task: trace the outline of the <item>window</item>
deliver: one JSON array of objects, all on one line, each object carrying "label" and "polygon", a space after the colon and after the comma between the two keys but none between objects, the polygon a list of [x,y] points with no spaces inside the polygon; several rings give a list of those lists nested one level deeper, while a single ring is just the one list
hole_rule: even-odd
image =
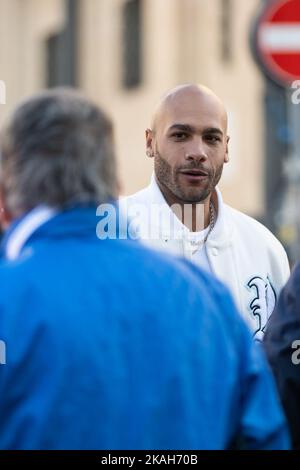
[{"label": "window", "polygon": [[233,16],[232,0],[220,0],[221,2],[221,58],[223,62],[230,62],[232,58],[232,36],[231,38],[232,30],[232,14]]},{"label": "window", "polygon": [[124,4],[123,11],[123,35],[122,39],[123,55],[123,69],[122,83],[125,88],[133,88],[137,86],[141,83],[142,68],[141,63],[142,46],[141,43],[141,0],[129,0]]},{"label": "window", "polygon": [[76,63],[77,49],[76,45],[77,39],[76,35],[77,29],[77,0],[65,0],[66,12],[66,25],[64,30],[59,33],[49,37],[46,43],[46,50],[47,64],[46,62],[47,72],[46,77],[47,81],[46,85],[49,87],[53,87],[61,85],[76,86],[77,79],[76,74]]}]

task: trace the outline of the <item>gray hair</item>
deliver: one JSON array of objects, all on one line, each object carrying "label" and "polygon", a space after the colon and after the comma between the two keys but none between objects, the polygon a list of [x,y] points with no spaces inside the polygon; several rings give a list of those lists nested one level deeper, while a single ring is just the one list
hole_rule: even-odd
[{"label": "gray hair", "polygon": [[111,122],[101,110],[76,91],[69,89],[54,89],[35,96],[21,104],[15,111],[0,137],[1,173],[1,185],[7,209],[14,215],[21,214],[41,204],[46,204],[52,207],[60,208],[73,203],[94,203],[98,204],[117,198],[118,184]]}]

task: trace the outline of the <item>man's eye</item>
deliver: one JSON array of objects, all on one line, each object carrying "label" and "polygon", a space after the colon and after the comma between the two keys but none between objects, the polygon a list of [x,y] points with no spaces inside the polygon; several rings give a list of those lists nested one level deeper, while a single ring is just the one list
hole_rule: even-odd
[{"label": "man's eye", "polygon": [[172,136],[174,138],[177,140],[185,140],[183,139],[187,138],[187,134],[184,132],[175,132],[177,133],[173,133]]},{"label": "man's eye", "polygon": [[206,135],[206,140],[211,143],[216,143],[221,141],[221,138],[217,136],[212,135],[208,135],[207,137]]}]

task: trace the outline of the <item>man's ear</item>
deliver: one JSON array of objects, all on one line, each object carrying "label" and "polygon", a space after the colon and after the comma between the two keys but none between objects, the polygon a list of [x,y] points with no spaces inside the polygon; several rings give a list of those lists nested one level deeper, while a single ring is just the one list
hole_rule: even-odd
[{"label": "man's ear", "polygon": [[153,131],[149,128],[147,128],[145,132],[146,140],[146,155],[150,158],[154,157],[153,142]]},{"label": "man's ear", "polygon": [[12,218],[9,212],[6,208],[5,199],[4,194],[2,188],[0,188],[0,224],[2,231],[5,231],[8,227],[10,224],[12,220]]},{"label": "man's ear", "polygon": [[117,192],[116,196],[118,199],[121,195],[123,191],[123,186],[120,181],[118,177],[116,183],[116,192]]},{"label": "man's ear", "polygon": [[224,161],[226,164],[229,160],[229,152],[228,145],[230,138],[229,136],[226,136],[226,145],[225,154]]}]

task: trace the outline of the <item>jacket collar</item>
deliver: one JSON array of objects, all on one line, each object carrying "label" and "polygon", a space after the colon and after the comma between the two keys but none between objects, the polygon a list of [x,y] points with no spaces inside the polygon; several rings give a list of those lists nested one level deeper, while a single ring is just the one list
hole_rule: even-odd
[{"label": "jacket collar", "polygon": [[[216,187],[212,196],[214,205],[217,210],[217,216],[214,227],[207,240],[206,244],[212,247],[216,247],[225,246],[231,244],[233,226],[231,221],[231,217],[226,205],[223,200],[220,190]],[[172,233],[170,229],[170,220],[172,221],[173,227],[177,233],[182,232],[182,239],[189,233],[188,229],[176,216],[167,203],[156,181],[155,176],[153,172],[150,184],[148,187],[149,199],[148,199],[151,204],[156,204],[164,207],[164,214],[167,216],[160,219],[162,235],[167,238],[172,236]]]},{"label": "jacket collar", "polygon": [[56,210],[47,206],[38,206],[13,222],[12,224],[5,234],[2,241],[2,252],[7,260],[14,260],[18,258],[22,249],[28,240],[36,230],[52,218],[57,214]]},{"label": "jacket collar", "polygon": [[[8,260],[16,260],[22,253],[24,249],[37,241],[41,239],[58,238],[66,238],[74,236],[104,239],[108,238],[117,239],[135,238],[135,236],[130,234],[128,230],[128,225],[118,205],[114,200],[109,203],[98,205],[98,208],[96,204],[75,205],[59,212],[52,208],[45,206],[39,206],[28,213],[13,223],[6,232],[1,243],[1,252],[3,257]],[[101,227],[97,227],[100,221]],[[107,230],[112,230],[109,234]]]}]

